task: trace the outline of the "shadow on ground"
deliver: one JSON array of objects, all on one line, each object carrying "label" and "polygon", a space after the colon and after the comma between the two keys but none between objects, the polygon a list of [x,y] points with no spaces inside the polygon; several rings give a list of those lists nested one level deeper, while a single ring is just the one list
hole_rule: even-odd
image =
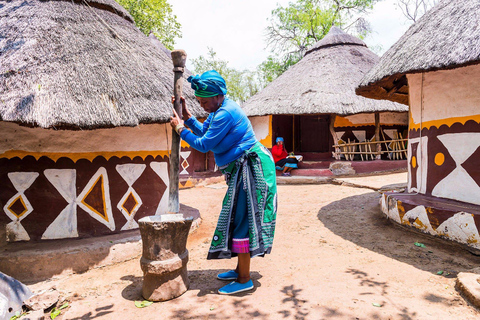
[{"label": "shadow on ground", "polygon": [[[364,248],[408,264],[425,271],[435,273],[441,270],[449,271],[447,277],[455,277],[458,272],[466,271],[479,265],[480,257],[472,254],[458,244],[422,233],[413,229],[403,227],[390,220],[381,212],[379,204],[380,194],[376,192],[371,192],[365,194],[348,197],[325,206],[318,213],[318,219],[330,230],[337,235]],[[426,248],[418,247],[413,244],[417,242],[425,244]]]},{"label": "shadow on ground", "polygon": [[114,312],[114,308],[113,310],[114,305],[110,304],[103,307],[96,308],[94,312],[89,312],[79,317],[71,318],[68,319],[72,320],[87,320],[101,318],[109,314]]},{"label": "shadow on ground", "polygon": [[[5,226],[0,223],[0,269],[4,273],[17,279],[26,284],[32,284],[49,279],[60,274],[83,273],[93,268],[125,261],[141,255],[141,239],[139,229],[123,231],[117,234],[79,239],[65,239],[6,243]],[[180,203],[180,210],[185,217],[193,217],[195,226],[199,226],[200,213],[198,209]]]},{"label": "shadow on ground", "polygon": [[[229,283],[229,282],[216,279],[217,274],[227,271],[226,269],[208,269],[206,270],[188,270],[188,276],[190,283],[188,291],[198,291],[197,296],[199,297],[203,297],[211,294],[218,295],[217,290],[223,286]],[[143,282],[143,277],[137,277],[133,275],[128,275],[121,278],[121,280],[126,280],[132,282],[122,290],[122,297],[128,300],[134,301],[137,300],[143,300],[141,295]],[[254,271],[250,274],[255,287],[252,291],[240,293],[235,295],[237,297],[241,297],[253,294],[261,284],[259,281],[262,277],[260,273]]]}]

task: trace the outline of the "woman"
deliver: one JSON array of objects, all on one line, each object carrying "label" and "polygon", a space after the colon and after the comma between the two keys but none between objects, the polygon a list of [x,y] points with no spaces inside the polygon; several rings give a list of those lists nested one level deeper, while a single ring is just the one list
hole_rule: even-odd
[{"label": "woman", "polygon": [[[237,269],[218,274],[217,279],[229,281],[236,280],[218,290],[219,294],[232,294],[249,290],[254,288],[250,275],[250,258],[257,256],[263,256],[271,251],[276,219],[276,183],[274,162],[268,150],[257,141],[250,122],[241,108],[233,101],[225,97],[227,90],[225,81],[215,70],[204,72],[201,76],[190,76],[188,80],[195,91],[195,95],[200,104],[209,115],[203,124],[189,113],[184,99],[181,100],[185,122],[181,120],[175,112],[170,123],[179,135],[192,147],[202,152],[213,151],[217,165],[225,176],[228,186],[207,259],[220,259],[238,256]],[[185,123],[193,132],[184,128]]]},{"label": "woman", "polygon": [[289,157],[284,145],[284,139],[281,137],[277,137],[276,141],[276,145],[272,147],[272,153],[276,167],[283,169],[282,176],[291,176],[290,171],[294,169],[294,168],[298,168],[298,159],[295,157]]}]

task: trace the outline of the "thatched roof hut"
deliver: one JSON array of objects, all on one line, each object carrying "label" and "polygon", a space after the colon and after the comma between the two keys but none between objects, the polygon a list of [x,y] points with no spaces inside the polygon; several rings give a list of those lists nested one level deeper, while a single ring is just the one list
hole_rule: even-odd
[{"label": "thatched roof hut", "polygon": [[408,105],[408,88],[405,76],[408,73],[417,73],[442,69],[448,69],[480,63],[480,34],[478,29],[480,24],[480,1],[457,1],[443,0],[429,11],[416,23],[384,54],[380,60],[364,77],[356,90],[357,94],[374,99],[386,99]]},{"label": "thatched roof hut", "polygon": [[[169,181],[168,164],[172,129],[167,122],[172,114],[173,66],[170,56],[136,28],[130,15],[113,0],[62,1],[58,0],[15,0],[0,3],[0,130],[2,137],[0,144],[0,209],[0,239],[7,238],[9,242],[98,236],[138,228],[137,219],[147,216],[167,212]],[[205,114],[194,97],[193,91],[185,80],[183,93],[194,115],[201,117]],[[188,167],[190,159],[182,153],[182,168]]]},{"label": "thatched roof hut", "polygon": [[[0,28],[2,35],[0,42],[1,61],[0,68],[0,120],[47,128],[89,129],[120,126],[134,126],[144,123],[162,123],[168,121],[171,114],[171,95],[173,91],[173,66],[170,57],[157,49],[135,26],[131,17],[119,4],[112,0],[61,1],[26,0],[5,2],[0,5]],[[185,96],[194,113],[203,114],[189,85],[185,85]]]},{"label": "thatched roof hut", "polygon": [[401,112],[408,111],[406,107],[390,102],[381,102],[363,98],[355,95],[355,87],[368,70],[378,61],[377,55],[367,48],[366,44],[361,40],[349,34],[334,26],[326,36],[309,49],[303,59],[289,69],[260,92],[249,99],[243,107],[248,116],[259,116],[271,114],[326,114],[349,115],[360,113],[388,111]]},{"label": "thatched roof hut", "polygon": [[388,101],[376,101],[355,95],[355,87],[368,70],[378,61],[377,55],[370,50],[362,40],[346,33],[334,25],[325,37],[308,50],[303,58],[265,88],[246,102],[243,107],[247,115],[251,117],[255,130],[265,132],[257,137],[269,148],[277,136],[284,137],[287,149],[304,153],[322,153],[326,157],[331,157],[332,146],[338,142],[351,140],[358,141],[372,140],[376,131],[376,141],[380,141],[379,126],[402,131],[407,124],[406,106]]},{"label": "thatched roof hut", "polygon": [[401,224],[475,248],[480,250],[480,218],[478,207],[480,203],[480,113],[480,92],[477,87],[480,80],[480,19],[478,15],[480,4],[479,0],[465,0],[459,1],[443,0],[429,11],[398,40],[364,78],[357,89],[358,94],[376,99],[387,99],[409,104],[408,163],[408,185],[405,193],[385,193],[382,198],[382,210],[391,219]]}]

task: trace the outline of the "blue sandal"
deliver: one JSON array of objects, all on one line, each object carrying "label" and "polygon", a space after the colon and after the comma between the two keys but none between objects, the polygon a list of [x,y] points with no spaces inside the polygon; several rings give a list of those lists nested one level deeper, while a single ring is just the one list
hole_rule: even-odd
[{"label": "blue sandal", "polygon": [[246,291],[251,290],[254,288],[253,282],[254,281],[250,280],[247,282],[242,284],[234,281],[218,290],[218,293],[221,294],[227,295],[234,294]]},{"label": "blue sandal", "polygon": [[217,279],[227,281],[236,280],[238,277],[238,273],[233,270],[229,270],[231,271],[224,272],[217,275]]}]

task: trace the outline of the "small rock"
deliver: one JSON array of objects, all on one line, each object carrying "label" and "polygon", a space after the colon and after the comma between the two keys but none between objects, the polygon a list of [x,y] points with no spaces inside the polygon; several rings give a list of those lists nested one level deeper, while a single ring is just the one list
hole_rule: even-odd
[{"label": "small rock", "polygon": [[335,176],[336,175],[352,175],[356,173],[356,172],[352,167],[351,163],[349,162],[334,162],[332,163],[331,163],[329,168]]},{"label": "small rock", "polygon": [[48,319],[48,315],[47,313],[47,318],[43,310],[35,310],[37,311],[32,311],[27,314],[20,319],[23,320],[43,320]]},{"label": "small rock", "polygon": [[37,310],[43,310],[47,309],[57,303],[59,299],[59,292],[54,288],[53,288],[40,292],[24,302],[24,304],[28,309],[36,311]]}]

